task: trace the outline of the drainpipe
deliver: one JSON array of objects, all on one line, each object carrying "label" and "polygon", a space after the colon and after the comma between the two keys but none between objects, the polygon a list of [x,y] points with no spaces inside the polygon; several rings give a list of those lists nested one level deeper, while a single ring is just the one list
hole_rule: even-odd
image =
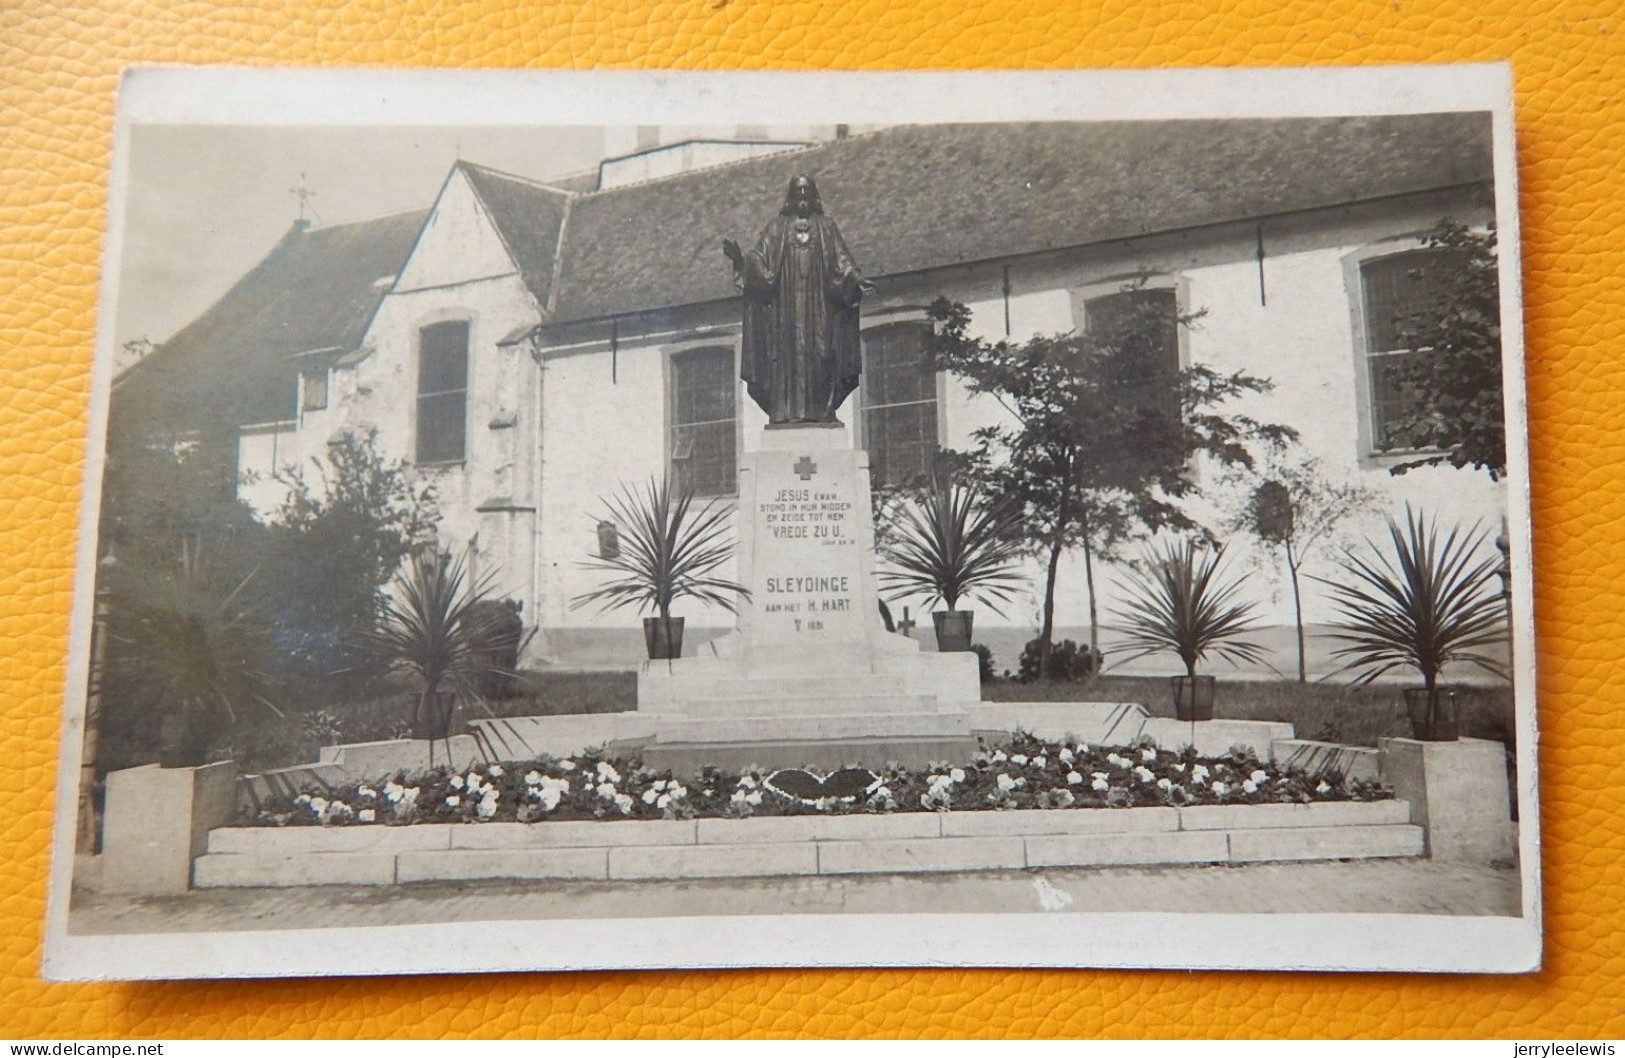
[{"label": "drainpipe", "polygon": [[530,447],[531,479],[531,521],[529,542],[531,573],[530,608],[532,626],[536,629],[537,651],[541,650],[543,612],[542,597],[543,571],[543,550],[541,541],[543,464],[545,450],[543,405],[545,362],[541,355],[539,335],[533,333],[529,339],[535,367],[532,389],[532,409],[534,425]]}]

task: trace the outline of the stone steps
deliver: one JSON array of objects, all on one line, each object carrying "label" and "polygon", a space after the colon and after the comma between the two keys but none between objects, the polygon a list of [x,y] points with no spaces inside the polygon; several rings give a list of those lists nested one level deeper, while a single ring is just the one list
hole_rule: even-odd
[{"label": "stone steps", "polygon": [[772,719],[803,716],[839,716],[918,715],[926,718],[945,712],[964,715],[965,710],[945,705],[928,695],[879,694],[841,694],[825,693],[800,697],[718,697],[690,701],[683,712],[651,711],[649,715],[657,718],[657,730],[673,718],[700,720],[728,718]]},{"label": "stone steps", "polygon": [[779,741],[817,742],[862,739],[935,738],[950,736],[969,736],[970,728],[965,712],[939,712],[934,700],[922,696],[917,698],[876,700],[875,705],[885,711],[859,711],[851,707],[855,699],[792,703],[802,708],[780,715],[763,715],[756,702],[736,715],[672,717],[660,717],[655,726],[657,742],[702,743],[706,742]]},{"label": "stone steps", "polygon": [[676,676],[670,682],[675,697],[700,704],[735,701],[772,701],[834,699],[853,697],[903,697],[907,693],[902,677],[868,673],[857,675],[805,675],[726,677]]}]

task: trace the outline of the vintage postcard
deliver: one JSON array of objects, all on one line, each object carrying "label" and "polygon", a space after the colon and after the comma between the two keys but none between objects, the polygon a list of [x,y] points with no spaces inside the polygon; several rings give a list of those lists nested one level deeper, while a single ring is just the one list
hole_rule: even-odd
[{"label": "vintage postcard", "polygon": [[1011,74],[658,74],[147,70],[128,75],[120,94],[45,974],[57,980],[635,967],[960,965],[1522,972],[1541,964],[1532,586],[1511,73],[1505,66]]}]

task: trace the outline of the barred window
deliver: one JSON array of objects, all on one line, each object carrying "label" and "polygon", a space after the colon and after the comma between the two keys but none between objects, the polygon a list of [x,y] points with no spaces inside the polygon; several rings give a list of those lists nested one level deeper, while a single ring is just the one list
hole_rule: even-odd
[{"label": "barred window", "polygon": [[416,461],[423,464],[456,462],[465,459],[467,405],[469,326],[468,321],[449,321],[422,328],[419,333],[417,404]]},{"label": "barred window", "polygon": [[929,476],[938,447],[938,405],[936,372],[930,366],[925,351],[926,326],[917,324],[896,324],[873,329],[863,334],[863,372],[861,382],[862,442],[869,454],[874,487],[899,486],[918,482]]},{"label": "barred window", "polygon": [[1395,437],[1395,425],[1418,410],[1417,398],[1397,383],[1403,367],[1423,352],[1406,347],[1404,333],[1417,317],[1435,307],[1440,296],[1436,275],[1429,267],[1436,253],[1420,249],[1364,261],[1360,267],[1366,338],[1365,354],[1369,383],[1373,447],[1379,451],[1406,447]]},{"label": "barred window", "polygon": [[698,495],[733,495],[737,489],[737,472],[735,410],[736,374],[732,348],[705,348],[682,352],[672,357],[670,377],[671,467],[678,488],[692,486]]}]

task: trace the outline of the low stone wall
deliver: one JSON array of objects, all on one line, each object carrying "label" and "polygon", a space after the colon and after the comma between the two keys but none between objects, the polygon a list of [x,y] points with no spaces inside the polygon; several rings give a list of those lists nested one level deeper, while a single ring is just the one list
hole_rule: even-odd
[{"label": "low stone wall", "polygon": [[209,834],[207,854],[195,861],[193,881],[197,888],[393,884],[410,882],[503,879],[637,880],[877,874],[1133,865],[1166,865],[1421,856],[1425,838],[1404,801],[1283,805],[781,817],[733,820],[578,822],[218,829]]}]

